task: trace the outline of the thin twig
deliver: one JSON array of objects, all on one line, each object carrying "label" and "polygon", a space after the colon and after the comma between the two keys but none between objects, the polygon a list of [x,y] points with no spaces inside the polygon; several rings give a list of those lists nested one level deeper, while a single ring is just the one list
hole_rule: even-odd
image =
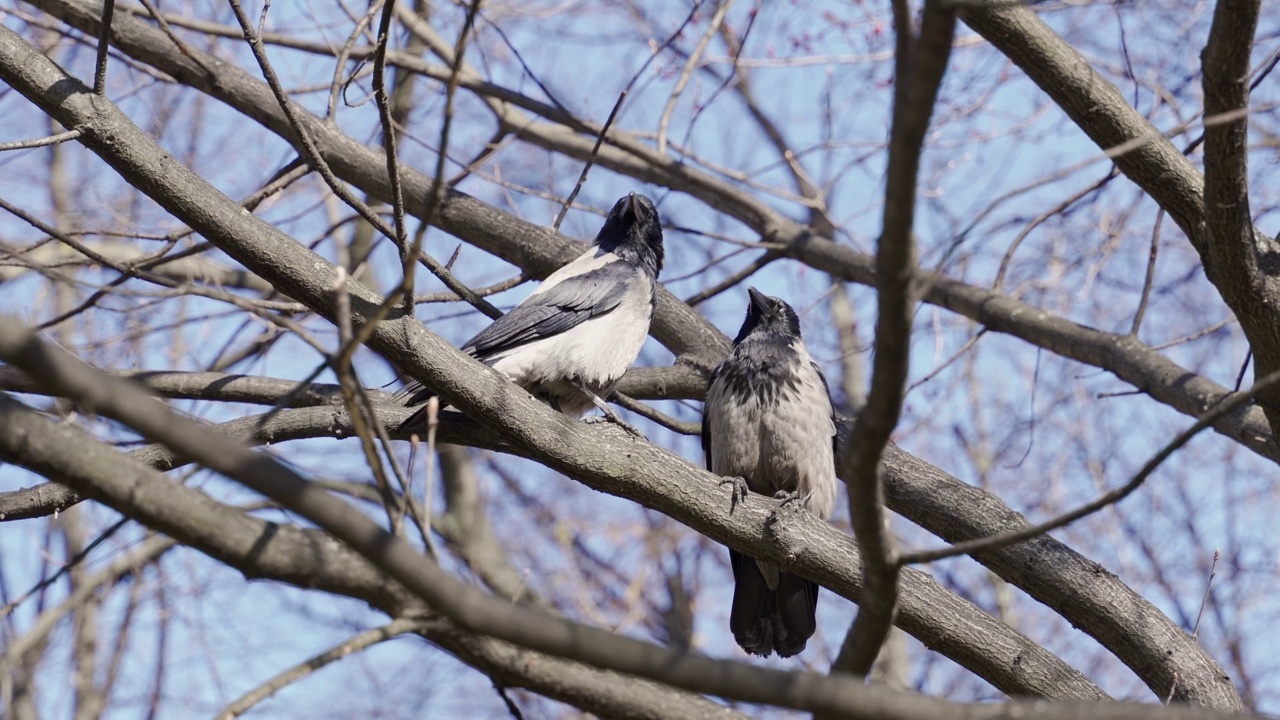
[{"label": "thin twig", "polygon": [[1250,347],[1242,364],[1234,384],[1233,389],[1234,392],[1238,392],[1242,385],[1243,379],[1253,357],[1253,352],[1252,347]]},{"label": "thin twig", "polygon": [[100,96],[104,95],[105,91],[110,34],[110,29],[114,12],[115,0],[103,0],[101,24],[98,41],[94,80],[94,93]]},{"label": "thin twig", "polygon": [[[334,70],[331,81],[324,122],[331,125],[336,125],[337,104],[339,97],[354,79],[354,75],[344,81],[342,75],[358,38],[366,31],[373,18],[382,8],[380,0],[370,3],[368,10],[354,24],[343,45],[335,54]],[[375,37],[375,54],[377,51],[377,41]]]},{"label": "thin twig", "polygon": [[[383,136],[388,178],[390,183],[395,235],[393,239],[396,245],[401,251],[406,267],[411,268],[416,264],[411,253],[406,250],[407,236],[402,186],[397,156],[397,142],[389,96],[386,89],[385,72],[391,20],[394,12],[395,0],[386,0],[382,9],[375,50],[372,79],[375,101],[383,128]],[[443,157],[446,150],[442,145],[440,152]],[[412,289],[412,282],[405,283]]]},{"label": "thin twig", "polygon": [[622,393],[616,391],[610,399],[619,405],[677,433],[688,436],[698,436],[701,432],[701,424],[696,422],[684,422],[670,416],[648,405]]},{"label": "thin twig", "polygon": [[328,665],[374,645],[421,628],[423,623],[417,619],[395,619],[385,625],[365,631],[299,664],[280,673],[251,690],[229,705],[217,716],[217,720],[232,720],[287,686],[300,680]]},{"label": "thin twig", "polygon": [[1159,239],[1161,226],[1165,213],[1164,209],[1160,208],[1154,225],[1150,247],[1149,256],[1143,288],[1139,305],[1136,311],[1131,328],[1130,335],[1136,338],[1146,311],[1152,291],[1159,245]]},{"label": "thin twig", "polygon": [[574,187],[553,222],[552,229],[558,232],[561,224],[570,207],[582,188],[589,172],[595,161],[601,146],[608,131],[615,120],[620,109],[629,91],[629,86],[621,92],[610,113],[597,136],[595,144]]},{"label": "thin twig", "polygon": [[503,701],[509,713],[514,720],[524,720],[524,716],[517,704],[510,698],[504,686],[493,680],[493,687]]},{"label": "thin twig", "polygon": [[43,147],[57,144],[81,137],[82,131],[78,129],[68,131],[32,140],[15,141],[0,143],[0,152],[24,149],[29,149]]},{"label": "thin twig", "polygon": [[770,248],[760,255],[747,265],[714,285],[689,296],[684,303],[694,307],[716,296],[737,285],[784,255],[784,250]]},{"label": "thin twig", "polygon": [[[1025,225],[1010,243],[1003,256],[995,279],[992,284],[992,290],[1001,290],[1008,270],[1015,254],[1025,239],[1037,228],[1053,217],[1065,211],[1080,200],[1102,188],[1120,174],[1118,168],[1113,165],[1109,172],[1098,180],[1061,201],[1038,215]],[[962,240],[968,234],[966,232],[957,237]],[[952,248],[958,247],[953,243]]]},{"label": "thin twig", "polygon": [[0,608],[0,618],[5,618],[15,609],[31,597],[49,587],[75,566],[82,562],[91,552],[112,536],[131,520],[126,517],[111,525],[72,557],[65,562],[51,575],[47,576],[22,595]]},{"label": "thin twig", "polygon": [[935,561],[960,555],[970,555],[1026,541],[1067,525],[1122,500],[1133,492],[1168,458],[1203,430],[1251,400],[1258,394],[1280,385],[1280,371],[1275,371],[1256,383],[1247,392],[1231,394],[1216,407],[1203,415],[1192,425],[1178,435],[1150,459],[1130,481],[1069,512],[1045,522],[1014,532],[974,539],[954,544],[947,548],[903,553],[897,562],[902,566]]},{"label": "thin twig", "polygon": [[908,388],[908,393],[927,383],[933,379],[948,367],[962,357],[976,345],[978,341],[986,335],[988,328],[981,327],[954,353],[924,376],[911,384]]},{"label": "thin twig", "polygon": [[677,103],[706,49],[719,30],[727,13],[733,4],[733,0],[722,0],[711,19],[708,28],[699,40],[693,51],[689,54],[684,67],[665,105],[660,118],[657,141],[657,153],[666,155],[668,128]]},{"label": "thin twig", "polygon": [[1193,628],[1192,637],[1198,639],[1198,632],[1202,616],[1210,596],[1213,581],[1216,575],[1216,566],[1220,558],[1220,550],[1215,549],[1212,561],[1209,575],[1204,594],[1197,614],[1195,623]]},{"label": "thin twig", "polygon": [[[425,520],[429,523],[433,516],[434,478],[436,462],[436,440],[439,423],[440,400],[438,396],[433,396],[428,400],[426,409],[427,431],[427,447],[426,451],[423,513]],[[438,558],[439,554],[431,535],[428,531],[424,536],[424,542],[432,555]]]}]

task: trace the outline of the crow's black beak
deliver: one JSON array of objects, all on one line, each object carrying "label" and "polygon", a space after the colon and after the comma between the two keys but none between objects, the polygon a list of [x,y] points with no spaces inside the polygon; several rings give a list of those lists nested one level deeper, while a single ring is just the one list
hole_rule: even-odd
[{"label": "crow's black beak", "polygon": [[625,218],[629,216],[636,219],[640,217],[642,208],[634,192],[632,192],[625,198],[623,208],[623,217]]},{"label": "crow's black beak", "polygon": [[773,308],[768,297],[754,287],[749,287],[748,292],[751,304],[758,313],[767,313]]}]

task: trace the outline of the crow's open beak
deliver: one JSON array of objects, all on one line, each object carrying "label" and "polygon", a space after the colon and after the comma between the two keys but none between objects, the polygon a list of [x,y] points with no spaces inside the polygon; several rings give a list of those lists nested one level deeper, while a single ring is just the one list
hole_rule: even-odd
[{"label": "crow's open beak", "polygon": [[771,310],[771,304],[768,297],[754,287],[749,287],[748,292],[750,299],[752,305],[758,313],[765,313]]}]

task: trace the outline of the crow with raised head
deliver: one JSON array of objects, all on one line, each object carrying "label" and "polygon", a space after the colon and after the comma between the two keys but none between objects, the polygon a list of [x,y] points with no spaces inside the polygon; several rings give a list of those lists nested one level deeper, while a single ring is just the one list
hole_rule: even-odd
[{"label": "crow with raised head", "polygon": [[[617,201],[588,251],[550,275],[523,301],[463,345],[461,349],[496,370],[563,413],[577,418],[595,405],[609,418],[635,433],[604,401],[639,354],[648,332],[656,299],[656,280],[664,262],[663,236],[656,208],[648,198],[633,192]],[[409,407],[425,404],[436,393],[413,381],[396,395]],[[426,410],[421,410],[405,421],[404,426],[420,425]]]},{"label": "crow with raised head", "polygon": [[[802,341],[798,316],[787,303],[750,287],[748,313],[727,359],[712,372],[704,408],[702,439],[708,469],[734,483],[734,503],[749,491],[794,501],[824,520],[831,515],[836,495],[834,413],[826,380]],[[736,641],[748,653],[766,657],[775,652],[785,658],[801,652],[815,631],[819,584],[729,549],[735,585],[729,625]]]}]

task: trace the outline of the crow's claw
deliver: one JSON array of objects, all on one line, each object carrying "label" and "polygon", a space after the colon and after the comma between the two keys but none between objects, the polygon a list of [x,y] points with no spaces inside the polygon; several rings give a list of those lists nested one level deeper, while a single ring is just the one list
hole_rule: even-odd
[{"label": "crow's claw", "polygon": [[744,502],[749,494],[749,487],[745,478],[738,476],[732,476],[728,477],[724,477],[719,481],[719,485],[723,486],[727,484],[732,485],[731,498],[731,514],[736,507],[740,502]]},{"label": "crow's claw", "polygon": [[779,490],[773,496],[775,500],[779,500],[780,502],[779,508],[787,506],[787,505],[800,499],[800,493],[797,491]]},{"label": "crow's claw", "polygon": [[592,425],[606,423],[611,423],[616,425],[638,439],[647,441],[647,437],[635,427],[628,423],[615,413],[611,413],[601,416],[589,416],[583,419],[584,423]]}]

